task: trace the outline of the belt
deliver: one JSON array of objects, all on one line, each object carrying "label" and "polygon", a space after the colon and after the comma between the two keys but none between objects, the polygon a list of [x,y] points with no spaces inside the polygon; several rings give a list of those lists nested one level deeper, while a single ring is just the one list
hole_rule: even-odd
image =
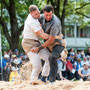
[{"label": "belt", "polygon": [[29,39],[23,39],[26,40],[31,40],[37,42],[41,43],[40,42],[39,40]]}]

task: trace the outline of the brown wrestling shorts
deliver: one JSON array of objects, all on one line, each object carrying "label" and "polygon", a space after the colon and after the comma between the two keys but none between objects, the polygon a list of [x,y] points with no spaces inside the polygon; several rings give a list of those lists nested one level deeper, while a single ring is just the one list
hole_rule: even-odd
[{"label": "brown wrestling shorts", "polygon": [[32,47],[36,47],[40,45],[41,45],[39,41],[38,40],[30,39],[23,39],[22,42],[22,46],[25,52],[28,53],[31,49]]}]

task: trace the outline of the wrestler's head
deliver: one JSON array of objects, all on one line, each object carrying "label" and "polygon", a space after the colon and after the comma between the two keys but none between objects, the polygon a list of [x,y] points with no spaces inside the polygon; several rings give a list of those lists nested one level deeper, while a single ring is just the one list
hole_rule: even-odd
[{"label": "wrestler's head", "polygon": [[37,6],[35,5],[30,5],[29,7],[29,11],[33,18],[37,19],[40,18],[40,12]]},{"label": "wrestler's head", "polygon": [[43,9],[44,16],[46,20],[46,21],[50,21],[52,18],[53,13],[54,9],[53,9],[52,5],[46,5]]}]

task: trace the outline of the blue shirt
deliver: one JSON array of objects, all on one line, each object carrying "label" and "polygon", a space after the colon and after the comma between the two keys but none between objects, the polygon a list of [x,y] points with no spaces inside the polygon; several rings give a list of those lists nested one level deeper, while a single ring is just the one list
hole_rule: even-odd
[{"label": "blue shirt", "polygon": [[[6,60],[4,57],[2,60],[2,67],[3,69],[6,65],[6,63],[10,60]],[[0,61],[0,69],[1,67],[1,59]]]},{"label": "blue shirt", "polygon": [[76,71],[78,71],[82,66],[80,61],[80,63],[76,62],[73,64],[76,65]]}]

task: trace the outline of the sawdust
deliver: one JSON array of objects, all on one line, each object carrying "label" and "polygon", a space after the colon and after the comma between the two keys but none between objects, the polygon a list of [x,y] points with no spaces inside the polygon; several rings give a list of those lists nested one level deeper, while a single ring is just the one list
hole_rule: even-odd
[{"label": "sawdust", "polygon": [[8,82],[0,81],[0,90],[90,90],[90,81],[70,81],[66,80],[60,81],[56,81],[56,82],[52,84],[48,82],[47,83],[39,82],[38,85],[34,85],[30,84],[30,75],[32,70],[32,66],[30,62],[27,62],[25,65],[24,64],[20,70],[21,73],[20,74],[15,81],[16,82]]}]

